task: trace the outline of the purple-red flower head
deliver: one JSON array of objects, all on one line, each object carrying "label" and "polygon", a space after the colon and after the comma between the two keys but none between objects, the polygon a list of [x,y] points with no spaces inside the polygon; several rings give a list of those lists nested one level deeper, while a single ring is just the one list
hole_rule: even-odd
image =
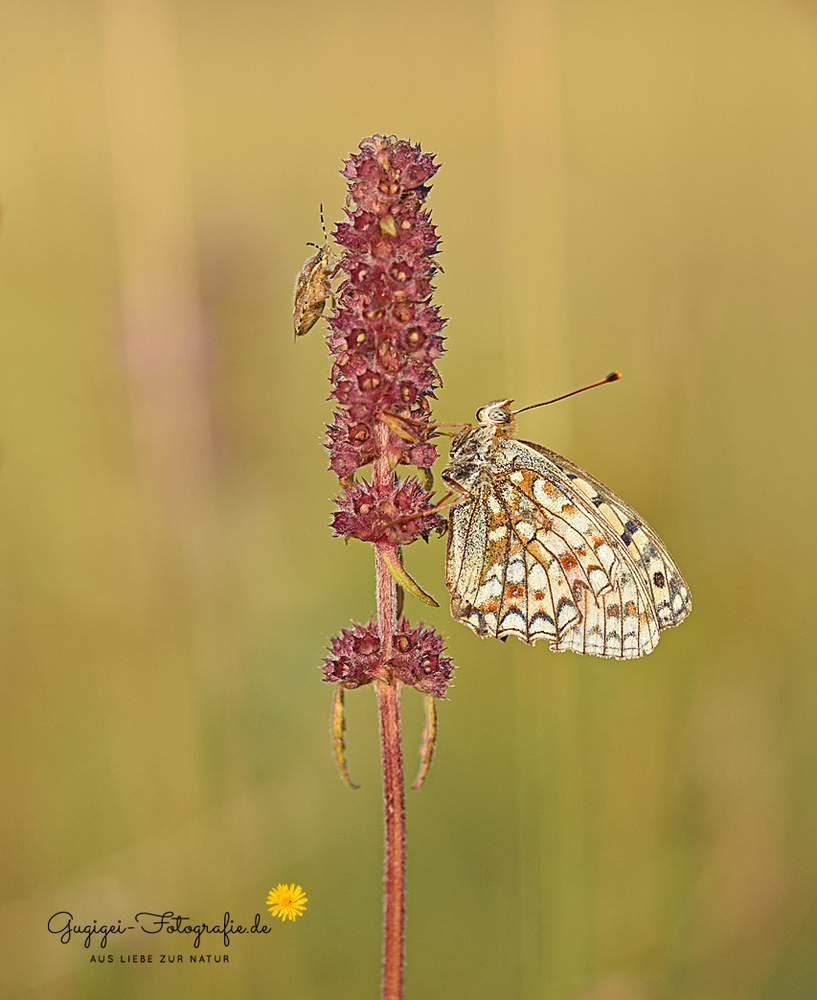
[{"label": "purple-red flower head", "polygon": [[392,656],[387,662],[383,660],[381,643],[376,625],[371,619],[367,627],[354,623],[352,629],[345,629],[331,640],[330,654],[324,661],[324,679],[330,683],[337,684],[346,689],[355,689],[387,674],[407,685],[438,698],[444,697],[453,673],[453,662],[444,653],[443,640],[431,630],[419,625],[413,628],[405,620],[401,620],[392,639]]},{"label": "purple-red flower head", "polygon": [[386,493],[365,481],[352,483],[338,500],[338,509],[333,518],[333,528],[338,535],[357,538],[363,541],[376,542],[382,541],[399,545],[408,544],[419,536],[427,537],[434,530],[442,527],[445,521],[433,511],[432,498],[416,479],[410,478],[400,481],[395,478],[392,490]]},{"label": "purple-red flower head", "polygon": [[361,142],[360,152],[350,157],[342,171],[349,181],[346,221],[339,224],[334,235],[342,251],[336,274],[340,276],[337,309],[329,321],[328,343],[334,358],[331,378],[333,395],[338,404],[326,438],[331,468],[342,479],[372,462],[377,455],[377,421],[404,417],[411,434],[398,434],[389,429],[387,452],[391,463],[429,468],[437,458],[429,422],[429,402],[440,382],[435,363],[442,353],[444,320],[431,302],[438,239],[429,215],[422,207],[429,190],[427,183],[437,170],[432,157],[409,143],[392,137],[374,136]]},{"label": "purple-red flower head", "polygon": [[[429,406],[441,381],[435,365],[443,350],[444,320],[432,301],[438,244],[436,232],[424,203],[437,165],[418,146],[392,137],[376,135],[361,142],[360,151],[345,162],[343,173],[349,183],[345,219],[332,234],[341,251],[336,268],[336,308],[329,320],[328,344],[332,355],[331,395],[336,405],[326,439],[331,468],[342,482],[332,525],[337,535],[372,543],[379,548],[379,573],[388,573],[414,596],[427,597],[419,586],[411,592],[409,574],[403,574],[397,549],[444,526],[431,495],[418,477],[399,478],[395,470],[404,465],[427,471],[437,458]],[[427,694],[443,697],[454,666],[444,654],[442,639],[420,625],[412,629],[398,614],[395,604],[378,626],[355,624],[331,640],[330,654],[324,662],[325,679],[344,688],[355,688],[377,679],[410,685]],[[372,479],[354,478],[356,471],[372,464]],[[383,649],[379,636],[394,633]]]}]

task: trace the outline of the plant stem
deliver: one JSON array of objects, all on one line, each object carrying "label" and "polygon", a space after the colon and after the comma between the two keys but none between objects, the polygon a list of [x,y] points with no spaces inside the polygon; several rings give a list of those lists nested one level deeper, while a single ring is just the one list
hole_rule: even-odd
[{"label": "plant stem", "polygon": [[384,928],[382,980],[382,1000],[402,1000],[403,992],[406,843],[405,828],[405,801],[401,738],[400,705],[400,683],[377,680],[375,684],[378,701],[383,772],[385,819]]},{"label": "plant stem", "polygon": [[[384,914],[382,985],[382,1000],[402,1000],[403,993],[406,855],[405,795],[401,735],[400,693],[401,683],[396,677],[387,675],[374,681],[378,704],[384,796],[385,829]],[[393,637],[397,627],[398,607],[398,588],[383,558],[382,547],[392,548],[397,557],[397,546],[387,542],[375,544],[378,627],[383,665],[391,660]],[[378,456],[373,463],[373,481],[376,487],[386,490],[391,486],[394,474],[386,454],[388,427],[380,420],[375,430],[379,440]]]}]

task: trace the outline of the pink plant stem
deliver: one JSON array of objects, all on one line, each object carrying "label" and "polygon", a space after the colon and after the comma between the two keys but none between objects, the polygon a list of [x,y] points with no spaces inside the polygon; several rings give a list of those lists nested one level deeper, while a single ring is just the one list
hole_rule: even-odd
[{"label": "pink plant stem", "polygon": [[406,837],[405,832],[405,803],[401,740],[400,701],[400,684],[376,680],[375,684],[378,701],[383,771],[385,818],[384,931],[382,981],[382,1000],[402,1000],[403,990]]},{"label": "pink plant stem", "polygon": [[[406,853],[405,794],[401,738],[400,681],[389,673],[387,666],[382,677],[374,681],[378,703],[384,795],[385,830],[384,924],[382,982],[382,1000],[402,1000],[403,994]],[[384,541],[375,546],[378,622],[383,664],[388,664],[392,654],[392,643],[397,624],[397,587],[383,558],[382,547],[392,548],[396,557],[397,546]],[[376,487],[390,488],[393,475],[386,453],[388,430],[384,422],[379,422],[375,430],[380,438],[379,454],[373,465],[373,480]]]}]

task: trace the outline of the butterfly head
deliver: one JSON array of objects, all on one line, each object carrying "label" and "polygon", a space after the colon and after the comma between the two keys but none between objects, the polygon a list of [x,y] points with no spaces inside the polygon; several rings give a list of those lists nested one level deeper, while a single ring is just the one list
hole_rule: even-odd
[{"label": "butterfly head", "polygon": [[481,407],[476,413],[476,419],[482,427],[493,430],[495,434],[505,437],[513,436],[516,424],[514,414],[511,409],[512,399],[507,399],[491,402]]}]

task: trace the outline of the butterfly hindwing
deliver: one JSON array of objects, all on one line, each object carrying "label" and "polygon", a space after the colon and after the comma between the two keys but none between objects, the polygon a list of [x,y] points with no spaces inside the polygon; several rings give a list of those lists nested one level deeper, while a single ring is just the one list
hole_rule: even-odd
[{"label": "butterfly hindwing", "polygon": [[[569,581],[559,569],[556,555],[542,544],[546,533],[532,506],[514,495],[514,489],[507,483],[500,482],[484,486],[484,495],[476,495],[453,508],[450,519],[447,567],[449,588],[453,596],[452,609],[454,616],[468,624],[479,634],[500,637],[514,635],[530,643],[540,638],[553,638],[579,618]],[[525,514],[511,513],[510,503],[524,505]]]}]

